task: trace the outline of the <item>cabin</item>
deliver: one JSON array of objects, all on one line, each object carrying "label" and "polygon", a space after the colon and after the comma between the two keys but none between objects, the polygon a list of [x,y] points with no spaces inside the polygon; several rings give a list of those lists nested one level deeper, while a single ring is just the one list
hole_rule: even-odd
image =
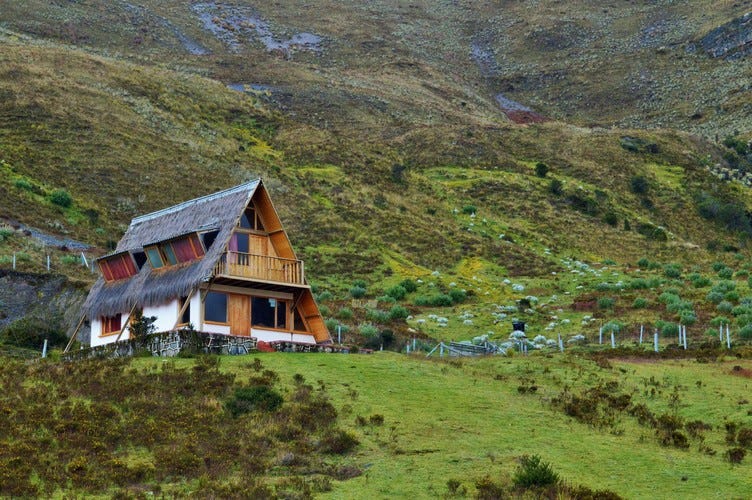
[{"label": "cabin", "polygon": [[97,262],[101,275],[91,290],[84,305],[84,311],[91,324],[90,345],[94,347],[130,338],[129,322],[139,311],[146,317],[156,316],[155,332],[165,332],[190,327],[199,332],[252,338],[269,343],[281,341],[312,345],[331,343],[331,338],[306,279],[304,263],[297,258],[263,182],[259,179],[133,219],[114,252],[99,258]]}]

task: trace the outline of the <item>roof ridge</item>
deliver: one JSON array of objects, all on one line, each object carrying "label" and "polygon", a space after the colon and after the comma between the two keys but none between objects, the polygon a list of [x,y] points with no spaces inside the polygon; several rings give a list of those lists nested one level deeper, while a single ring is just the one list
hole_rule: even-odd
[{"label": "roof ridge", "polygon": [[254,180],[220,191],[196,198],[153,212],[133,218],[130,224],[130,227],[155,218],[185,209],[190,206],[195,204],[212,200],[249,189],[254,189],[261,181],[260,177]]}]

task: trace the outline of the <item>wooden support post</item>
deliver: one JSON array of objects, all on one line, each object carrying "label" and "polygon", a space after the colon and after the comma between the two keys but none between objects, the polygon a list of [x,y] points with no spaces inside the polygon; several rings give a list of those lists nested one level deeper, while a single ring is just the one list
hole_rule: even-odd
[{"label": "wooden support post", "polygon": [[182,306],[179,310],[175,323],[172,329],[175,330],[180,322],[181,319],[186,310],[189,306],[192,298],[196,290],[195,286],[189,293],[186,300]]},{"label": "wooden support post", "polygon": [[599,344],[602,344],[603,342],[603,329],[602,325],[599,329]]},{"label": "wooden support post", "polygon": [[657,330],[656,329],[654,336],[654,350],[655,352],[659,352],[659,334]]},{"label": "wooden support post", "polygon": [[85,320],[86,316],[87,315],[83,314],[72,335],[63,352],[63,354],[67,353],[68,352],[78,333]]},{"label": "wooden support post", "polygon": [[641,325],[640,328],[639,344],[641,345],[643,343],[643,339],[644,325]]},{"label": "wooden support post", "polygon": [[120,331],[115,341],[116,343],[120,340],[123,333],[130,323],[133,317],[133,315],[137,307],[138,303],[134,303],[134,304],[125,322],[122,326]]},{"label": "wooden support post", "polygon": [[611,330],[611,346],[613,350],[616,346],[615,341],[615,335],[614,330]]}]

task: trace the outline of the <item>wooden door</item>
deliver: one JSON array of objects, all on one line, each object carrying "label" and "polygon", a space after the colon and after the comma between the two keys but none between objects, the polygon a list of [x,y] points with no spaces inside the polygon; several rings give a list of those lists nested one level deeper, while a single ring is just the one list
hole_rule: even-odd
[{"label": "wooden door", "polygon": [[229,294],[229,313],[230,331],[231,335],[244,336],[250,336],[251,331],[250,318],[250,297],[245,295]]}]

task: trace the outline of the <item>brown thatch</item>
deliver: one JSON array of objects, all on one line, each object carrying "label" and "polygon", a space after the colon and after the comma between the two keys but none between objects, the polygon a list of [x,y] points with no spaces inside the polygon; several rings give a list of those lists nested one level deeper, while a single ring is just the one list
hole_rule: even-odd
[{"label": "brown thatch", "polygon": [[136,276],[128,279],[107,283],[100,277],[93,287],[84,305],[84,310],[89,319],[129,311],[136,303],[139,307],[158,305],[180,296],[185,296],[202,282],[208,280],[216,264],[224,253],[238,219],[261,183],[259,179],[223,191],[189,201],[149,214],[134,218],[114,253],[143,251],[144,245],[166,240],[210,227],[219,229],[217,237],[202,259],[182,265],[154,270],[147,261]]}]

